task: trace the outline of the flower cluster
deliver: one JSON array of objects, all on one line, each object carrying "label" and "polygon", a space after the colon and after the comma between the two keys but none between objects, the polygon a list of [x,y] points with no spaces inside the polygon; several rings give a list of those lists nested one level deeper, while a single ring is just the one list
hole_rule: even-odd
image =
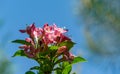
[{"label": "flower cluster", "polygon": [[[36,70],[39,70],[38,74],[41,72],[43,72],[43,74],[49,74],[54,70],[58,71],[58,69],[61,74],[63,70],[62,67],[64,66],[60,66],[56,68],[54,68],[56,64],[61,64],[63,62],[68,62],[69,64],[73,62],[74,64],[76,61],[73,60],[75,60],[75,56],[71,53],[70,54],[70,49],[72,48],[75,43],[71,41],[71,39],[64,34],[68,31],[66,29],[60,28],[55,25],[55,24],[51,26],[50,26],[47,24],[44,25],[43,28],[38,28],[34,25],[36,24],[31,24],[31,25],[26,27],[26,29],[20,30],[18,30],[22,33],[26,33],[30,36],[24,40],[16,40],[12,42],[23,44],[23,45],[19,47],[21,50],[16,52],[14,55],[15,56],[19,56],[17,55],[23,56],[27,56],[25,57],[31,58],[37,61],[40,65],[39,69]],[[81,58],[78,58],[77,56],[77,60],[82,60],[85,61],[85,59]],[[47,63],[50,62],[52,63]],[[48,68],[50,69],[45,69]],[[77,61],[78,62],[80,61]]]},{"label": "flower cluster", "polygon": [[[39,52],[43,52],[47,51],[49,46],[53,45],[57,45],[61,43],[62,42],[66,41],[70,41],[72,40],[63,34],[68,31],[62,28],[58,28],[55,24],[51,26],[50,26],[47,24],[45,24],[43,28],[38,28],[34,26],[36,25],[32,24],[29,26],[24,30],[20,30],[21,33],[27,33],[29,36],[30,37],[25,39],[27,43],[28,42],[32,44],[30,45],[24,45],[19,47],[23,49],[24,49],[25,54],[29,57],[32,58],[37,57],[37,55]],[[73,60],[74,58],[74,56],[69,52],[67,47],[66,46],[63,46],[59,47],[56,53],[56,55],[64,53],[64,54],[63,58],[67,60]]]}]

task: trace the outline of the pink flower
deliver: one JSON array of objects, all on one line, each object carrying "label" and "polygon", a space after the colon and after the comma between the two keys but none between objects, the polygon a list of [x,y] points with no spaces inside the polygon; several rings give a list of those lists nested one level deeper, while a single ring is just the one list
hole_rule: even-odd
[{"label": "pink flower", "polygon": [[[55,40],[58,42],[62,42],[66,40],[72,40],[63,34],[66,33],[68,31],[63,29],[64,28],[58,28],[55,24],[53,25],[55,32],[56,33],[54,33],[56,37]],[[59,39],[58,40],[58,38],[59,38]]]},{"label": "pink flower", "polygon": [[19,48],[24,49],[24,53],[30,58],[36,57],[37,53],[39,53],[40,50],[36,49],[32,46],[22,45],[24,46],[20,46]]},{"label": "pink flower", "polygon": [[64,38],[65,40],[65,38],[62,37],[66,37],[63,35],[66,31],[67,33],[67,31],[61,28],[58,28],[55,24],[52,26],[47,25],[49,24],[45,24],[43,28],[43,32],[44,34],[43,39],[45,43],[45,44],[49,44],[56,43],[59,41],[61,41],[57,39],[59,38],[63,38],[61,39],[62,42]]},{"label": "pink flower", "polygon": [[[42,46],[43,45],[48,46],[48,45],[60,43],[67,40],[72,40],[63,34],[67,32],[67,30],[65,30],[62,28],[57,27],[55,24],[51,26],[50,26],[47,24],[44,25],[43,28],[36,28],[34,24],[32,24],[29,26],[24,30],[20,30],[20,32],[25,33],[27,33],[28,34],[30,38],[26,38],[25,40],[30,43],[32,44],[28,46],[26,45],[20,46],[20,48],[24,49],[26,55],[28,55],[28,57],[32,57],[36,55],[38,53],[39,53]],[[65,46],[61,46],[56,53],[59,54],[68,52],[67,49],[67,47]],[[63,55],[67,56],[68,59],[70,59],[70,58],[69,54],[65,54]]]},{"label": "pink flower", "polygon": [[50,44],[54,42],[54,37],[55,39],[53,27],[48,25],[49,24],[45,24],[43,28],[43,40],[46,45]]},{"label": "pink flower", "polygon": [[25,54],[30,58],[36,57],[36,54],[39,53],[40,50],[35,48],[35,46],[33,45],[35,45],[31,38],[26,38],[25,40],[30,43],[32,44],[30,45],[25,45],[18,47],[22,49],[23,49]]},{"label": "pink flower", "polygon": [[49,24],[45,24],[43,27],[44,34],[54,33],[52,32],[54,32],[53,27],[48,25]]},{"label": "pink flower", "polygon": [[35,25],[33,24],[29,25],[31,26],[26,26],[28,27],[24,30],[18,30],[22,33],[28,32],[26,33],[31,34],[31,32],[35,29]]},{"label": "pink flower", "polygon": [[63,29],[64,28],[59,28],[54,24],[53,26],[54,30],[58,32],[59,34],[63,34],[64,33],[68,31]]},{"label": "pink flower", "polygon": [[30,38],[26,38],[25,40],[30,43],[34,46],[35,45],[33,40]]},{"label": "pink flower", "polygon": [[31,47],[28,49],[24,49],[25,54],[29,57],[32,58],[36,57],[37,53],[39,53],[39,50],[34,48],[33,46],[29,46]]},{"label": "pink flower", "polygon": [[27,33],[30,37],[31,38],[33,39],[39,37],[42,33],[42,29],[40,28],[36,28],[34,24],[32,24],[25,29],[27,30],[18,30],[22,33]]},{"label": "pink flower", "polygon": [[26,50],[30,48],[30,46],[24,45],[20,46],[19,47],[19,48],[24,49]]},{"label": "pink flower", "polygon": [[30,38],[27,38],[24,40],[30,43],[33,43],[32,39]]}]

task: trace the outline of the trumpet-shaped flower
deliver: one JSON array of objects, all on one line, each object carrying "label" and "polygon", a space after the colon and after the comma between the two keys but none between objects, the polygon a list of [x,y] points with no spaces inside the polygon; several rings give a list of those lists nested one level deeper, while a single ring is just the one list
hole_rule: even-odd
[{"label": "trumpet-shaped flower", "polygon": [[42,29],[40,28],[36,28],[34,24],[32,24],[29,26],[24,30],[18,30],[22,33],[26,33],[31,37],[29,38],[35,39],[33,38],[37,38],[42,35]]},{"label": "trumpet-shaped flower", "polygon": [[[29,57],[33,57],[38,54],[36,53],[40,51],[40,50],[45,50],[42,45],[46,45],[48,47],[49,44],[55,44],[60,43],[67,40],[72,40],[63,34],[67,32],[68,31],[62,28],[57,27],[55,24],[51,26],[50,26],[47,24],[44,25],[43,28],[36,28],[34,24],[32,24],[29,26],[24,30],[20,30],[20,32],[25,33],[27,33],[28,34],[30,38],[26,38],[25,40],[30,43],[32,44],[28,46],[29,45],[24,45],[19,47],[23,49],[24,49],[25,55],[26,53]],[[69,58],[67,59],[71,59],[71,56],[69,54],[71,53],[67,53],[68,51],[66,46],[63,46],[59,47],[56,53],[58,54],[65,53],[64,57],[65,56],[67,56],[66,59]],[[42,46],[42,49],[41,48]]]}]

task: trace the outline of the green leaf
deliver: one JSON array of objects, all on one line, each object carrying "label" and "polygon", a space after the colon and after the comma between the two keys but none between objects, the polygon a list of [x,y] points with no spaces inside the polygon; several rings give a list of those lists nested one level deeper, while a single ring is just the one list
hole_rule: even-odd
[{"label": "green leaf", "polygon": [[51,52],[48,50],[44,51],[46,52],[41,52],[40,51],[39,56],[43,56],[43,57]]},{"label": "green leaf", "polygon": [[40,70],[36,73],[39,74],[45,74]]},{"label": "green leaf", "polygon": [[59,70],[59,69],[55,71],[55,74],[61,74],[62,72],[62,70]]},{"label": "green leaf", "polygon": [[26,56],[24,52],[24,50],[20,50],[16,51],[14,55],[11,57],[20,56]]},{"label": "green leaf", "polygon": [[79,56],[77,58],[76,56],[72,62],[72,64],[74,64],[80,62],[86,62],[86,59],[83,58]]},{"label": "green leaf", "polygon": [[65,62],[62,63],[62,67],[65,68],[66,66],[70,65],[70,63],[65,61]]},{"label": "green leaf", "polygon": [[29,69],[31,70],[39,70],[41,68],[39,66],[35,66],[31,68]]},{"label": "green leaf", "polygon": [[58,46],[52,45],[54,46],[50,46],[49,49],[50,50],[57,50],[58,48]]},{"label": "green leaf", "polygon": [[[47,62],[40,65],[40,70],[42,70],[44,72],[51,72],[53,70],[50,64],[50,63]],[[50,62],[50,61],[49,60],[49,62]]]},{"label": "green leaf", "polygon": [[71,41],[65,41],[61,43],[60,46],[67,46],[67,47],[69,50],[73,47],[75,43]]},{"label": "green leaf", "polygon": [[72,70],[72,66],[70,65],[68,65],[63,69],[62,74],[70,74],[71,70]]},{"label": "green leaf", "polygon": [[58,67],[54,69],[53,70],[53,71],[58,70],[63,70],[59,67]]},{"label": "green leaf", "polygon": [[68,62],[63,62],[62,65],[54,69],[56,73],[57,74],[70,74],[70,73],[72,69],[72,67],[70,63]]},{"label": "green leaf", "polygon": [[12,41],[12,43],[16,43],[28,45],[31,45],[31,43],[24,40],[16,40]]},{"label": "green leaf", "polygon": [[24,74],[35,74],[35,73],[31,71],[28,71]]}]

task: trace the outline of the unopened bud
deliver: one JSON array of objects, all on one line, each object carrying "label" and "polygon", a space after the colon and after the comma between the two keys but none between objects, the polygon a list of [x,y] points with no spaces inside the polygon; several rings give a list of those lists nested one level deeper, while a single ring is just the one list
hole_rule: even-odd
[{"label": "unopened bud", "polygon": [[62,46],[58,48],[57,54],[61,54],[67,51],[67,47],[66,46]]}]

